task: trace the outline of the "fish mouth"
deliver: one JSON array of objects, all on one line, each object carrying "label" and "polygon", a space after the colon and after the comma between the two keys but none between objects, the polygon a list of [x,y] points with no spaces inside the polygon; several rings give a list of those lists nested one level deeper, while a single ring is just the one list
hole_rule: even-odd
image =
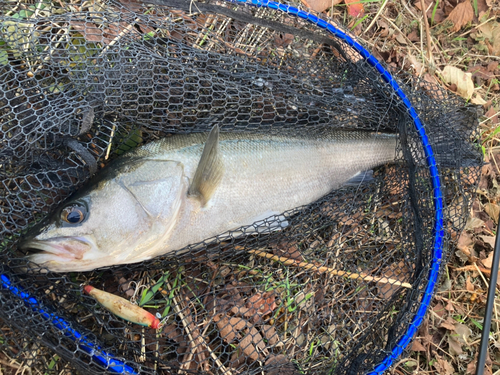
[{"label": "fish mouth", "polygon": [[94,247],[92,242],[85,238],[81,237],[60,237],[47,240],[41,240],[33,239],[23,243],[20,247],[21,249],[26,250],[32,254],[29,257],[31,261],[39,264],[51,261],[64,262],[78,260],[82,260],[85,254]]}]

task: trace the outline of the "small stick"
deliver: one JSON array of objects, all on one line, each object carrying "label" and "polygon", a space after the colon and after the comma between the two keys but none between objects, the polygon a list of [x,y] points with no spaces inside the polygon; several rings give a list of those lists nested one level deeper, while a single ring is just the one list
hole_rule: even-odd
[{"label": "small stick", "polygon": [[116,127],[114,123],[113,125],[110,136],[110,141],[106,151],[105,160],[108,160],[109,157],[112,144],[112,142],[114,135]]},{"label": "small stick", "polygon": [[[195,348],[199,344],[201,345],[205,344],[204,347],[208,350],[210,355],[215,362],[222,371],[224,375],[232,375],[232,372],[225,367],[220,360],[206,343],[199,337],[196,338],[196,343],[191,333],[191,330],[189,326],[189,323],[186,316],[184,315],[180,306],[180,302],[175,294],[173,296],[173,307],[175,311],[178,315],[182,323],[191,343],[195,344]],[[164,284],[166,284],[168,291],[173,291],[171,286],[168,282]],[[192,352],[190,354],[192,357]]]},{"label": "small stick", "polygon": [[12,363],[5,361],[1,359],[0,360],[0,364],[17,369],[19,369],[21,366],[20,365],[16,363]]},{"label": "small stick", "polygon": [[291,265],[301,267],[310,270],[316,271],[320,273],[328,273],[333,276],[341,276],[346,277],[352,279],[359,279],[371,282],[371,281],[376,282],[395,285],[411,289],[412,288],[411,284],[392,279],[386,277],[382,277],[372,276],[350,272],[343,271],[330,268],[322,266],[318,266],[307,262],[298,261],[285,257],[273,255],[259,250],[248,250],[249,253],[265,258],[284,263],[286,265]]},{"label": "small stick", "polygon": [[424,0],[421,0],[421,7],[422,9],[425,28],[426,33],[427,49],[427,55],[429,62],[429,64],[433,65],[433,58],[431,50],[432,48],[429,25],[426,13],[427,12]]},{"label": "small stick", "polygon": [[479,272],[488,276],[492,275],[491,274],[491,270],[482,267],[478,267],[478,266],[474,264],[475,265],[470,265],[453,269],[456,271],[474,271]]},{"label": "small stick", "polygon": [[372,21],[369,25],[364,31],[364,33],[367,33],[373,26],[380,15],[384,9],[388,2],[388,0],[384,0],[383,4],[382,5],[376,14]]}]

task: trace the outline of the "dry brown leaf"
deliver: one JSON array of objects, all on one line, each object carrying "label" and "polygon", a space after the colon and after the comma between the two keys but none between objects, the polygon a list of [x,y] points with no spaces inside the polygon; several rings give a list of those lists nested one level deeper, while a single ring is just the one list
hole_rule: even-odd
[{"label": "dry brown leaf", "polygon": [[407,45],[408,44],[406,38],[402,35],[404,34],[399,33],[396,35],[396,39],[400,44],[405,45]]},{"label": "dry brown leaf", "polygon": [[468,233],[465,231],[463,231],[458,239],[457,248],[467,255],[470,256],[470,250],[474,243],[473,238],[472,240],[472,235]]},{"label": "dry brown leaf", "polygon": [[475,94],[477,95],[473,98],[471,100],[472,103],[478,105],[483,105],[487,103],[481,96],[480,94]]},{"label": "dry brown leaf", "polygon": [[302,3],[307,7],[319,13],[323,12],[329,8],[338,4],[342,2],[342,0],[302,0]]},{"label": "dry brown leaf", "polygon": [[466,289],[467,291],[471,291],[471,293],[475,289],[473,284],[472,284],[470,280],[470,276],[468,274],[466,281]]},{"label": "dry brown leaf", "polygon": [[421,340],[415,339],[412,344],[411,350],[414,351],[425,352],[426,350],[425,348],[420,341]]},{"label": "dry brown leaf", "polygon": [[454,331],[455,329],[456,322],[450,317],[448,317],[446,321],[441,322],[440,326],[438,327],[446,328],[447,330]]},{"label": "dry brown leaf", "polygon": [[496,224],[498,221],[498,220],[500,213],[500,207],[497,205],[493,203],[486,203],[484,206],[486,212],[493,220]]},{"label": "dry brown leaf", "polygon": [[445,307],[440,303],[442,302],[438,302],[432,309],[435,314],[441,318],[445,315],[446,311]]},{"label": "dry brown leaf", "polygon": [[489,110],[486,112],[484,116],[490,119],[491,124],[494,125],[498,123],[499,123],[499,111],[493,106],[491,106]]},{"label": "dry brown leaf", "polygon": [[456,32],[460,30],[463,26],[472,21],[474,17],[474,12],[471,4],[469,0],[466,0],[456,6],[448,16],[447,20],[453,22],[454,26],[452,29],[452,32]]},{"label": "dry brown leaf", "polygon": [[442,72],[442,76],[445,82],[450,85],[456,85],[457,89],[457,94],[461,96],[466,99],[470,99],[474,91],[474,86],[471,73],[466,73],[456,67],[447,65]]},{"label": "dry brown leaf", "polygon": [[495,244],[495,237],[493,236],[489,236],[481,235],[483,236],[479,236],[484,242],[490,245],[492,249],[494,248]]},{"label": "dry brown leaf", "polygon": [[420,37],[418,33],[414,30],[407,36],[410,41],[414,42],[418,42],[420,41]]},{"label": "dry brown leaf", "polygon": [[452,356],[457,356],[463,354],[462,345],[457,339],[456,335],[449,333],[448,335],[448,339],[449,351]]},{"label": "dry brown leaf", "polygon": [[487,2],[487,0],[477,0],[477,9],[479,17],[481,20],[481,15],[485,13],[489,9],[491,5],[490,6]]},{"label": "dry brown leaf", "polygon": [[280,342],[279,337],[274,326],[270,325],[264,325],[260,328],[264,336],[268,341],[270,345],[275,345],[279,343]]},{"label": "dry brown leaf", "polygon": [[490,253],[487,258],[481,260],[481,262],[485,268],[491,269],[493,260],[494,252],[490,252]]},{"label": "dry brown leaf", "polygon": [[283,354],[278,355],[270,355],[265,363],[266,367],[269,365],[270,369],[264,373],[267,375],[300,375],[300,372],[298,372],[293,363]]},{"label": "dry brown leaf", "polygon": [[363,17],[364,13],[364,8],[363,3],[359,0],[344,0],[344,1],[347,6],[348,13],[350,16],[359,18]]},{"label": "dry brown leaf", "polygon": [[89,42],[99,43],[103,42],[109,44],[110,40],[105,38],[104,37],[104,32],[93,23],[89,22],[71,21],[70,24],[72,28],[76,30],[81,31],[84,38]]},{"label": "dry brown leaf", "polygon": [[482,220],[478,218],[474,217],[469,217],[465,226],[464,230],[472,230],[478,228],[482,228],[485,224],[486,223]]},{"label": "dry brown leaf", "polygon": [[479,38],[483,38],[487,39],[491,46],[491,54],[496,56],[500,56],[500,24],[492,21],[478,27],[478,29],[480,32]]},{"label": "dry brown leaf", "polygon": [[495,61],[488,63],[487,67],[487,71],[489,72],[493,72],[498,68],[499,64],[499,62]]},{"label": "dry brown leaf", "polygon": [[253,337],[251,334],[247,334],[240,342],[238,346],[243,352],[246,356],[255,361],[259,360],[260,357],[258,352],[255,346],[253,341],[254,341]]},{"label": "dry brown leaf", "polygon": [[455,329],[455,330],[457,337],[457,341],[458,341],[464,345],[468,344],[469,337],[471,336],[472,332],[470,328],[466,325],[461,323],[457,323]]},{"label": "dry brown leaf", "polygon": [[259,314],[263,316],[267,314],[272,313],[277,306],[275,302],[275,296],[273,292],[268,292],[264,293],[257,293],[250,297],[246,304],[248,308],[256,310]]},{"label": "dry brown leaf", "polygon": [[240,337],[239,331],[247,327],[249,324],[247,321],[241,318],[235,317],[228,318],[227,315],[221,318],[220,317],[214,318],[216,322],[221,338],[228,344],[232,343],[235,338]]},{"label": "dry brown leaf", "polygon": [[445,359],[439,358],[438,358],[434,365],[438,371],[439,375],[453,375],[454,373],[454,369],[452,365],[447,361]]}]

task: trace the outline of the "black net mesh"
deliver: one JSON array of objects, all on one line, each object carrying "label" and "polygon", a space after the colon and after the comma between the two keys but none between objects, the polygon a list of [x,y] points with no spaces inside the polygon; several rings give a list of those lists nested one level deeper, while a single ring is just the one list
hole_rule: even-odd
[{"label": "black net mesh", "polygon": [[[389,84],[349,46],[313,25],[286,13],[261,7],[217,1],[197,2],[165,0],[162,6],[120,1],[65,2],[45,0],[35,2],[3,1],[0,6],[0,227],[1,233],[0,358],[47,373],[111,373],[117,369],[100,363],[95,353],[108,352],[139,374],[357,374],[372,371],[399,343],[419,309],[433,259],[435,213],[431,180],[420,139],[410,114]],[[217,122],[221,132],[319,137],[332,127],[397,134],[398,160],[375,169],[372,182],[333,190],[323,198],[274,218],[289,225],[282,229],[244,236],[231,233],[149,261],[84,272],[38,272],[18,248],[22,235],[45,218],[102,167],[129,150],[172,135],[209,131]],[[465,222],[470,199],[479,172],[480,158],[473,145],[476,138],[477,114],[475,108],[435,86],[401,74],[397,79],[422,121],[438,163],[444,201],[445,254]],[[136,303],[160,318],[161,328],[142,327],[118,317],[81,290],[86,284]],[[364,151],[353,146],[352,155]]]}]

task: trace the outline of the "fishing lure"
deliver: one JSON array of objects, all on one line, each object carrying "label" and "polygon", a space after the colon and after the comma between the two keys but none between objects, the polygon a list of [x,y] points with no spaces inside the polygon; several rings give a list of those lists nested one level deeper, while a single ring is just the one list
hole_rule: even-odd
[{"label": "fishing lure", "polygon": [[153,314],[121,297],[112,294],[98,289],[87,284],[83,289],[85,293],[91,296],[95,299],[106,309],[110,312],[119,317],[130,322],[156,329],[158,329],[160,325],[160,321]]}]

